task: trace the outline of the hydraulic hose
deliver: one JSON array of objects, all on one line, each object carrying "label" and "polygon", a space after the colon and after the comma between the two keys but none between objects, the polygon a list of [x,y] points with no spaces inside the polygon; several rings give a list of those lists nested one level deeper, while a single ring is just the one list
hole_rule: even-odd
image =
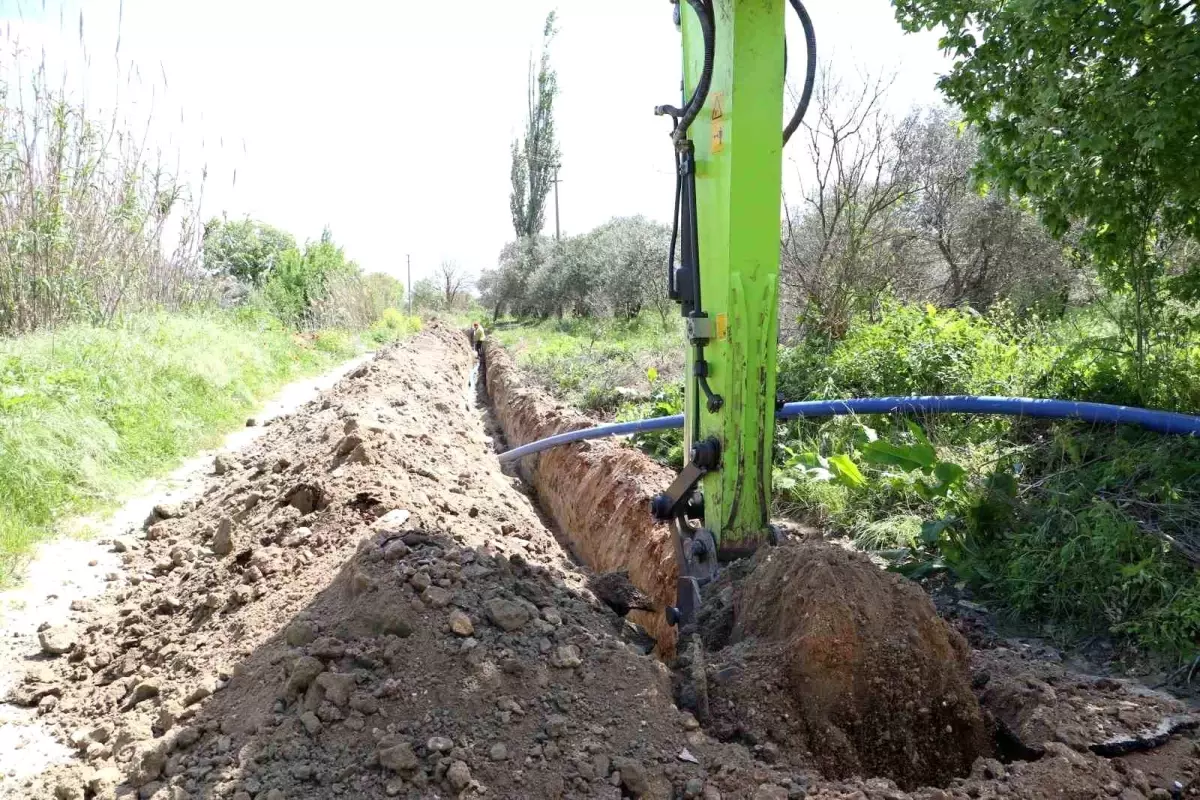
[{"label": "hydraulic hose", "polygon": [[711,85],[715,56],[715,14],[710,0],[687,0],[699,18],[704,46],[704,62],[699,80],[691,98],[677,122],[675,133],[676,142],[686,138],[688,130],[706,101]]},{"label": "hydraulic hose", "polygon": [[672,231],[670,241],[667,268],[667,280],[668,298],[672,300],[678,300],[679,296],[676,284],[675,265],[679,233],[679,218],[681,202],[683,177],[679,170],[678,154],[674,157],[676,176],[676,182]]},{"label": "hydraulic hose", "polygon": [[[786,403],[777,414],[777,419],[865,414],[889,414],[896,413],[941,414],[958,413],[1026,417],[1048,419],[1076,419],[1094,424],[1117,424],[1132,425],[1162,434],[1200,437],[1200,417],[1181,413],[1107,404],[1050,399],[974,396],[910,396],[809,401]],[[605,425],[563,433],[515,448],[499,455],[500,463],[508,463],[551,448],[586,440],[682,427],[684,420],[683,414],[650,419]]]},{"label": "hydraulic hose", "polygon": [[667,105],[656,107],[656,113],[671,115],[675,121],[672,136],[677,144],[687,138],[688,129],[699,113],[707,99],[711,84],[715,54],[715,15],[711,0],[686,0],[697,15],[700,24],[704,48],[704,59],[700,77],[691,97],[682,109]]},{"label": "hydraulic hose", "polygon": [[800,20],[804,31],[806,46],[806,72],[804,85],[799,103],[791,119],[783,131],[783,144],[786,145],[801,123],[809,106],[814,87],[817,64],[815,30],[811,19],[801,0],[790,0],[792,6]]}]

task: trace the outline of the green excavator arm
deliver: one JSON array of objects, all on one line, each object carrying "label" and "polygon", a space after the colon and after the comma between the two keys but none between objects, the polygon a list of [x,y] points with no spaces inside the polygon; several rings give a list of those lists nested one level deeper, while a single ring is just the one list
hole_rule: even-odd
[{"label": "green excavator arm", "polygon": [[[716,576],[720,563],[752,553],[773,537],[769,522],[776,401],[776,375],[784,94],[786,64],[785,21],[788,0],[681,0],[675,7],[683,45],[683,108],[660,107],[659,111],[673,118],[678,179],[676,224],[670,290],[687,319],[688,355],[685,389],[685,449],[688,464],[673,485],[655,499],[654,514],[676,526],[681,577],[678,617],[690,617],[699,598],[699,588]],[[813,66],[811,23],[795,0],[805,24]]]}]

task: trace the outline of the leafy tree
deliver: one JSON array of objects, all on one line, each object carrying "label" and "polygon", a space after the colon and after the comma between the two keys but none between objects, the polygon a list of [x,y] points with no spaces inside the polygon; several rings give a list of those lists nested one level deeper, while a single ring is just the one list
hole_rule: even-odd
[{"label": "leafy tree", "polygon": [[1091,255],[1106,286],[1131,298],[1124,328],[1130,333],[1139,376],[1143,378],[1153,331],[1171,289],[1190,290],[1198,284],[1196,266],[1172,262],[1179,239],[1200,234],[1200,131],[1200,85],[1195,76],[1200,54],[1200,32],[1194,0],[1112,0],[1103,3],[1044,0],[895,0],[897,18],[907,30],[945,28],[940,44],[957,59],[950,73],[939,80],[940,87],[981,133],[980,174],[1003,190],[1032,198],[1052,232],[1062,236],[1076,221],[1081,227],[1080,245]]},{"label": "leafy tree", "polygon": [[292,325],[300,326],[308,320],[309,312],[323,297],[328,283],[332,278],[359,274],[359,269],[355,263],[346,259],[343,250],[333,242],[331,233],[327,228],[318,241],[307,243],[303,253],[293,248],[282,253],[264,285],[264,293],[268,301],[280,318]]},{"label": "leafy tree", "polygon": [[905,259],[911,265],[925,267],[930,285],[923,298],[948,306],[966,305],[983,312],[999,299],[1009,300],[1018,311],[1035,306],[1042,311],[1063,311],[1074,278],[1062,245],[1054,240],[1032,214],[1019,203],[1008,202],[997,192],[979,193],[972,184],[971,171],[978,157],[978,132],[959,123],[957,115],[947,107],[914,112],[908,170],[919,188],[916,201],[905,206],[901,222],[913,235]]},{"label": "leafy tree", "polygon": [[435,309],[440,308],[443,301],[443,293],[437,282],[429,278],[424,278],[415,282],[412,291],[412,298],[414,309]]},{"label": "leafy tree", "polygon": [[403,305],[405,288],[403,283],[393,276],[385,273],[372,272],[362,276],[362,284],[373,304],[383,308],[395,308],[400,309]]},{"label": "leafy tree", "polygon": [[527,117],[523,140],[512,142],[511,191],[510,204],[514,229],[518,238],[532,237],[540,233],[544,223],[545,203],[552,184],[552,176],[559,159],[559,149],[555,139],[553,105],[558,92],[557,75],[550,63],[549,48],[555,34],[555,14],[552,10],[546,18],[540,62],[536,75],[531,59],[527,97]]},{"label": "leafy tree", "polygon": [[296,242],[292,235],[266,224],[248,218],[234,221],[213,218],[206,224],[203,237],[204,263],[206,270],[215,275],[229,275],[244,283],[260,286],[285,252],[296,248]]},{"label": "leafy tree", "polygon": [[596,260],[596,270],[599,276],[599,301],[613,316],[631,318],[652,307],[665,319],[671,305],[666,295],[665,267],[668,254],[670,229],[640,216],[615,218],[597,228],[591,235],[589,244]]},{"label": "leafy tree", "polygon": [[631,318],[648,309],[653,309],[665,318],[672,306],[666,295],[665,268],[670,232],[667,227],[637,216],[613,219],[585,235],[569,236],[559,242],[545,236],[529,237],[507,244],[503,249],[496,269],[483,271],[478,283],[484,304],[493,310],[494,317],[507,310],[520,316],[563,316],[568,310],[578,316],[604,315]]},{"label": "leafy tree", "polygon": [[547,244],[543,237],[535,236],[522,238],[507,244],[502,248],[496,270],[485,270],[478,283],[484,305],[492,310],[493,320],[497,319],[506,309],[522,315],[533,313],[528,292],[530,280],[547,258],[548,252]]}]

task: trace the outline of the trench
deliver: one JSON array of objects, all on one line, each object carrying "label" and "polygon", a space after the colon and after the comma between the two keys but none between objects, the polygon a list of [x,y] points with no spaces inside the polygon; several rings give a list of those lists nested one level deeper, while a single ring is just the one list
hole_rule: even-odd
[{"label": "trench", "polygon": [[[827,545],[817,545],[806,557],[822,563],[824,574],[802,566],[776,567],[776,580],[764,591],[758,620],[739,624],[770,641],[770,659],[757,655],[745,658],[727,641],[703,641],[699,651],[667,625],[662,614],[630,615],[659,641],[658,655],[676,668],[677,702],[689,708],[677,676],[697,669],[688,663],[697,651],[710,658],[698,671],[713,693],[701,715],[706,732],[720,740],[745,744],[772,756],[773,741],[811,758],[827,778],[874,775],[892,778],[902,787],[947,786],[970,775],[978,757],[1006,765],[1035,765],[1047,751],[1039,740],[1013,732],[1026,714],[1036,716],[1036,705],[1016,708],[1012,724],[992,709],[981,710],[980,701],[1005,703],[986,693],[977,698],[969,684],[978,667],[969,666],[971,647],[939,619],[923,590],[869,565],[829,560]],[[676,573],[670,529],[653,521],[649,508],[651,497],[671,482],[675,475],[640,452],[611,439],[582,442],[522,458],[515,468],[561,543],[584,565],[595,572],[627,570],[633,582],[663,605],[674,603]],[[525,384],[511,356],[495,342],[487,343],[485,391],[477,393],[497,424],[498,450],[523,445],[549,436],[594,426],[595,421]],[[867,751],[887,751],[872,741],[927,726],[928,720],[910,718],[902,709],[934,685],[950,699],[952,712],[941,714],[933,729],[900,741],[891,753],[880,756]],[[877,652],[855,656],[812,642],[812,629],[804,630],[794,620],[815,618],[845,634],[845,618],[874,631],[854,644]],[[773,691],[803,697],[801,704],[821,705],[823,714],[782,731],[781,726],[755,729],[745,718],[764,711],[784,719],[797,708],[786,703],[758,702]],[[827,734],[813,730],[834,718],[852,721],[838,728],[836,748],[860,753],[849,759],[813,753],[812,740]],[[916,750],[945,750],[946,756],[913,771],[908,768]],[[727,633],[733,625],[734,608],[706,610]],[[864,690],[855,675],[898,684],[890,691]],[[1128,749],[1146,749],[1162,742],[1135,732],[1121,741],[1136,743]],[[959,684],[947,691],[947,664],[957,663]],[[895,680],[891,670],[922,676],[914,680]],[[706,607],[712,594],[730,595],[719,586],[706,593]],[[1103,744],[1084,748],[1103,758]],[[1012,683],[1020,685],[1025,676],[1017,674]],[[754,709],[743,715],[741,703]]]},{"label": "trench", "polygon": [[[531,487],[538,506],[574,556],[594,572],[628,571],[631,581],[661,606],[674,605],[677,574],[670,528],[652,519],[649,500],[673,480],[674,475],[642,454],[609,439],[556,448],[520,460],[515,472]],[[517,446],[560,432],[591,427],[595,421],[557,402],[538,389],[522,386],[520,372],[504,348],[489,340],[486,353],[486,399],[507,445]],[[676,632],[659,613],[632,611],[628,617],[639,624],[658,642],[657,653],[668,658],[675,652]]]}]

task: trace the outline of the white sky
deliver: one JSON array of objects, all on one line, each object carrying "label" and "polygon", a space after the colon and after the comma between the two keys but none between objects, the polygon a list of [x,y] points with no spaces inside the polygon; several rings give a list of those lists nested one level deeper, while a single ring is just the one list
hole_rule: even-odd
[{"label": "white sky", "polygon": [[[562,153],[561,215],[564,233],[581,233],[613,216],[639,214],[666,221],[671,213],[673,182],[666,120],[652,116],[654,105],[677,101],[680,51],[667,0],[349,0],[0,0],[10,39],[19,38],[34,54],[44,47],[49,67],[66,69],[71,90],[95,107],[110,106],[118,89],[122,111],[142,123],[153,108],[153,138],[194,182],[205,168],[204,215],[252,216],[290,231],[301,241],[318,236],[325,224],[363,268],[404,276],[405,253],[412,253],[414,280],[429,274],[441,259],[454,259],[473,273],[490,266],[512,233],[508,207],[510,143],[523,124],[527,67],[549,9],[558,8],[560,32],[552,52],[562,91],[555,110]],[[808,0],[822,61],[850,80],[861,71],[899,73],[889,100],[899,114],[913,103],[936,103],[935,77],[948,68],[932,34],[904,35],[885,0]],[[82,8],[86,57],[79,44],[79,15]],[[787,158],[802,157],[798,136]],[[545,232],[553,233],[552,204]]]}]

